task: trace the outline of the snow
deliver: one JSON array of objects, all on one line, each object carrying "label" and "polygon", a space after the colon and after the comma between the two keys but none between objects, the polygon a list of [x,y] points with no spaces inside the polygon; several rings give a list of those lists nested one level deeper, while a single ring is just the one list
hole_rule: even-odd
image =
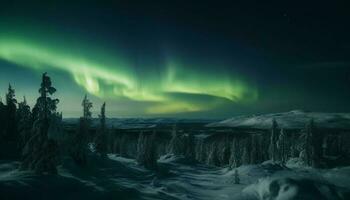
[{"label": "snow", "polygon": [[19,162],[0,161],[0,192],[2,199],[115,199],[180,200],[249,200],[272,199],[276,200],[317,199],[348,199],[350,187],[350,167],[317,170],[303,167],[290,168],[270,161],[257,165],[247,165],[237,168],[241,184],[234,184],[234,173],[235,169],[211,167],[196,163],[186,162],[186,157],[170,155],[163,156],[158,160],[159,170],[156,172],[148,170],[138,165],[134,159],[125,158],[110,153],[107,159],[102,159],[90,153],[89,158],[89,166],[85,168],[80,168],[75,165],[70,158],[63,158],[63,164],[58,168],[59,174],[55,176],[49,175],[39,176],[29,172],[17,170]]},{"label": "snow", "polygon": [[271,128],[272,120],[275,119],[279,126],[279,127],[289,129],[297,129],[304,128],[307,123],[312,119],[313,119],[318,127],[323,128],[330,128],[349,129],[350,125],[350,113],[327,113],[307,112],[299,110],[295,110],[289,112],[281,113],[267,114],[255,116],[241,116],[228,119],[218,122],[211,123],[206,126],[209,127],[228,127],[247,128],[251,128],[266,129]]}]

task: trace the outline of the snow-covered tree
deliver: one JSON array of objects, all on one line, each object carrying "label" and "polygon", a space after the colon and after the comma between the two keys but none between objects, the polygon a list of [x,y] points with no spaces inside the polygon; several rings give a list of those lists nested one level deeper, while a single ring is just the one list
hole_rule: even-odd
[{"label": "snow-covered tree", "polygon": [[17,105],[17,101],[15,98],[15,91],[9,83],[8,90],[8,91],[6,95],[6,128],[5,139],[12,141],[18,141],[19,139],[17,132],[16,113]]},{"label": "snow-covered tree", "polygon": [[26,144],[23,150],[23,161],[21,167],[23,169],[33,170],[37,173],[41,174],[43,173],[54,174],[58,173],[56,167],[58,163],[59,159],[59,152],[57,142],[49,137],[49,133],[50,123],[52,123],[51,119],[55,116],[59,115],[56,111],[57,105],[59,101],[58,99],[52,99],[50,96],[54,94],[56,90],[53,86],[50,78],[45,72],[42,76],[42,81],[40,89],[39,88],[40,97],[38,98],[33,110],[33,116],[34,122],[30,138]]},{"label": "snow-covered tree", "polygon": [[82,102],[83,112],[83,118],[87,119],[91,119],[92,114],[91,109],[93,106],[91,101],[90,103],[90,101],[87,97],[87,96],[86,94]]},{"label": "snow-covered tree", "polygon": [[259,158],[259,149],[257,136],[256,134],[252,134],[251,137],[251,144],[250,159],[250,163],[252,164],[256,164],[260,161]]},{"label": "snow-covered tree", "polygon": [[287,139],[284,129],[281,129],[279,137],[277,143],[277,148],[280,155],[279,154],[280,161],[283,163],[281,164],[285,164],[288,158],[287,141]]},{"label": "snow-covered tree", "polygon": [[99,115],[100,121],[100,126],[98,130],[97,135],[95,139],[95,148],[97,153],[102,157],[106,157],[107,153],[107,133],[106,122],[105,109],[106,103],[103,103],[102,107],[101,108],[101,114]]},{"label": "snow-covered tree", "polygon": [[245,141],[243,149],[242,158],[242,164],[248,165],[246,164],[251,164],[251,140],[249,136]]},{"label": "snow-covered tree", "polygon": [[305,160],[308,165],[314,167],[319,167],[321,161],[322,153],[322,136],[320,133],[316,136],[316,128],[313,119],[311,119],[306,126],[305,135]]},{"label": "snow-covered tree", "polygon": [[172,137],[170,141],[168,149],[169,149],[168,152],[175,155],[184,155],[185,153],[185,145],[184,136],[177,131],[176,125],[174,125],[172,131]]},{"label": "snow-covered tree", "polygon": [[219,146],[218,142],[213,142],[210,146],[208,150],[209,150],[208,153],[207,162],[205,162],[209,165],[218,166],[220,166],[219,152]]},{"label": "snow-covered tree", "polygon": [[304,157],[306,164],[310,166],[312,165],[312,144],[313,126],[313,120],[312,120],[306,125],[305,130],[305,134]]},{"label": "snow-covered tree", "polygon": [[157,156],[155,140],[156,136],[156,131],[151,134],[147,134],[143,132],[140,132],[137,147],[137,157],[136,159],[139,164],[144,166],[145,168],[155,170],[158,168],[157,165]]},{"label": "snow-covered tree", "polygon": [[194,160],[195,158],[195,139],[194,134],[190,133],[189,133],[187,137],[186,146],[187,144],[185,155],[185,157],[191,160]]},{"label": "snow-covered tree", "polygon": [[239,143],[239,139],[238,138],[234,138],[232,143],[231,154],[231,155],[229,163],[230,168],[236,168],[240,166],[241,164],[241,151]]},{"label": "snow-covered tree", "polygon": [[270,159],[273,161],[277,161],[278,159],[278,151],[277,147],[278,133],[278,125],[275,119],[272,120],[272,125],[270,138],[270,142],[269,149]]},{"label": "snow-covered tree", "polygon": [[30,137],[32,125],[33,125],[32,116],[31,112],[30,107],[27,103],[25,96],[22,103],[21,101],[18,105],[17,117],[18,119],[18,127],[17,125],[19,136],[20,134],[20,143],[19,143],[21,150],[24,146],[28,141]]},{"label": "snow-covered tree", "polygon": [[1,141],[4,135],[5,129],[5,112],[6,108],[0,97],[0,121],[3,123],[0,123],[0,139]]},{"label": "snow-covered tree", "polygon": [[49,139],[48,134],[49,127],[51,122],[51,116],[56,114],[56,106],[59,100],[55,99],[51,99],[49,96],[53,94],[57,90],[51,86],[51,81],[49,77],[44,73],[42,77],[42,81],[41,86],[39,90],[40,96],[37,100],[37,102],[33,110],[33,114],[32,118],[34,121],[33,127],[31,131],[30,138],[27,142],[23,151],[24,157],[22,165],[22,168],[33,170],[39,173],[56,173],[56,162],[55,155],[57,145],[55,141]]},{"label": "snow-covered tree", "polygon": [[82,102],[83,111],[83,115],[79,120],[79,126],[75,135],[73,138],[71,147],[70,152],[70,154],[77,165],[81,166],[85,166],[87,163],[88,141],[89,130],[91,122],[92,113],[91,112],[92,104],[87,97],[87,95],[86,94]]}]

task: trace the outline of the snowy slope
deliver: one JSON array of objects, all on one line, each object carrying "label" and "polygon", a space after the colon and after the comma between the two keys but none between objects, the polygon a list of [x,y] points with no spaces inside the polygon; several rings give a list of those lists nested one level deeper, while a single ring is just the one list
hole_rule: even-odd
[{"label": "snowy slope", "polygon": [[279,127],[289,129],[297,129],[304,128],[307,123],[310,119],[314,119],[317,127],[324,128],[329,128],[350,129],[350,113],[328,113],[306,112],[298,110],[288,112],[282,113],[267,114],[254,116],[243,116],[231,118],[223,121],[211,123],[206,126],[209,127],[230,127],[253,128],[266,129],[271,128],[272,120],[274,119],[278,122]]},{"label": "snowy slope", "polygon": [[248,165],[237,168],[240,179],[240,184],[234,184],[234,169],[210,167],[194,163],[190,164],[180,157],[164,156],[158,160],[159,168],[158,172],[149,171],[138,165],[135,160],[123,158],[116,155],[109,155],[109,159],[102,159],[91,155],[89,167],[81,168],[74,165],[70,159],[64,159],[63,164],[59,168],[59,175],[49,175],[39,176],[29,172],[17,170],[19,162],[6,162],[0,161],[0,198],[9,200],[30,199],[74,200],[78,199],[91,200],[97,199],[154,200],[300,200],[304,199],[323,200],[344,200],[349,199],[350,179],[350,167],[327,170],[317,170],[309,168],[288,168],[269,162],[257,165]]}]

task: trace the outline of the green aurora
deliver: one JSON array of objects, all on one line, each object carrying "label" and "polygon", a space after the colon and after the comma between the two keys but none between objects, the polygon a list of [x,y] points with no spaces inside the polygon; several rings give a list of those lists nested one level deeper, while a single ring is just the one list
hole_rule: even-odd
[{"label": "green aurora", "polygon": [[41,73],[48,70],[57,70],[69,74],[76,84],[83,88],[88,93],[101,99],[107,99],[115,101],[122,100],[128,100],[138,102],[145,102],[149,104],[139,113],[152,114],[165,114],[194,112],[211,110],[226,104],[239,103],[247,103],[256,101],[258,97],[257,89],[242,78],[236,77],[229,73],[218,69],[215,74],[199,67],[192,67],[192,64],[187,64],[180,59],[175,57],[167,58],[163,66],[157,66],[158,72],[148,71],[146,66],[141,73],[137,67],[126,59],[104,51],[99,52],[92,45],[87,49],[85,44],[78,48],[67,41],[62,45],[57,45],[30,38],[1,35],[0,40],[0,59]]}]

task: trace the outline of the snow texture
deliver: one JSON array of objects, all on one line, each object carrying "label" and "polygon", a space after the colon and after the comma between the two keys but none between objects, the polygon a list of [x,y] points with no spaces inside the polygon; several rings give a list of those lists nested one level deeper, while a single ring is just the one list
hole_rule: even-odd
[{"label": "snow texture", "polygon": [[307,112],[299,110],[295,110],[288,112],[282,113],[278,113],[253,116],[241,116],[228,119],[218,122],[211,123],[206,126],[209,127],[225,127],[248,128],[267,129],[271,128],[272,121],[274,118],[277,122],[280,128],[291,129],[299,129],[304,128],[307,123],[312,119],[315,121],[316,125],[320,128],[331,128],[346,129],[350,129],[350,113],[327,113]]}]

